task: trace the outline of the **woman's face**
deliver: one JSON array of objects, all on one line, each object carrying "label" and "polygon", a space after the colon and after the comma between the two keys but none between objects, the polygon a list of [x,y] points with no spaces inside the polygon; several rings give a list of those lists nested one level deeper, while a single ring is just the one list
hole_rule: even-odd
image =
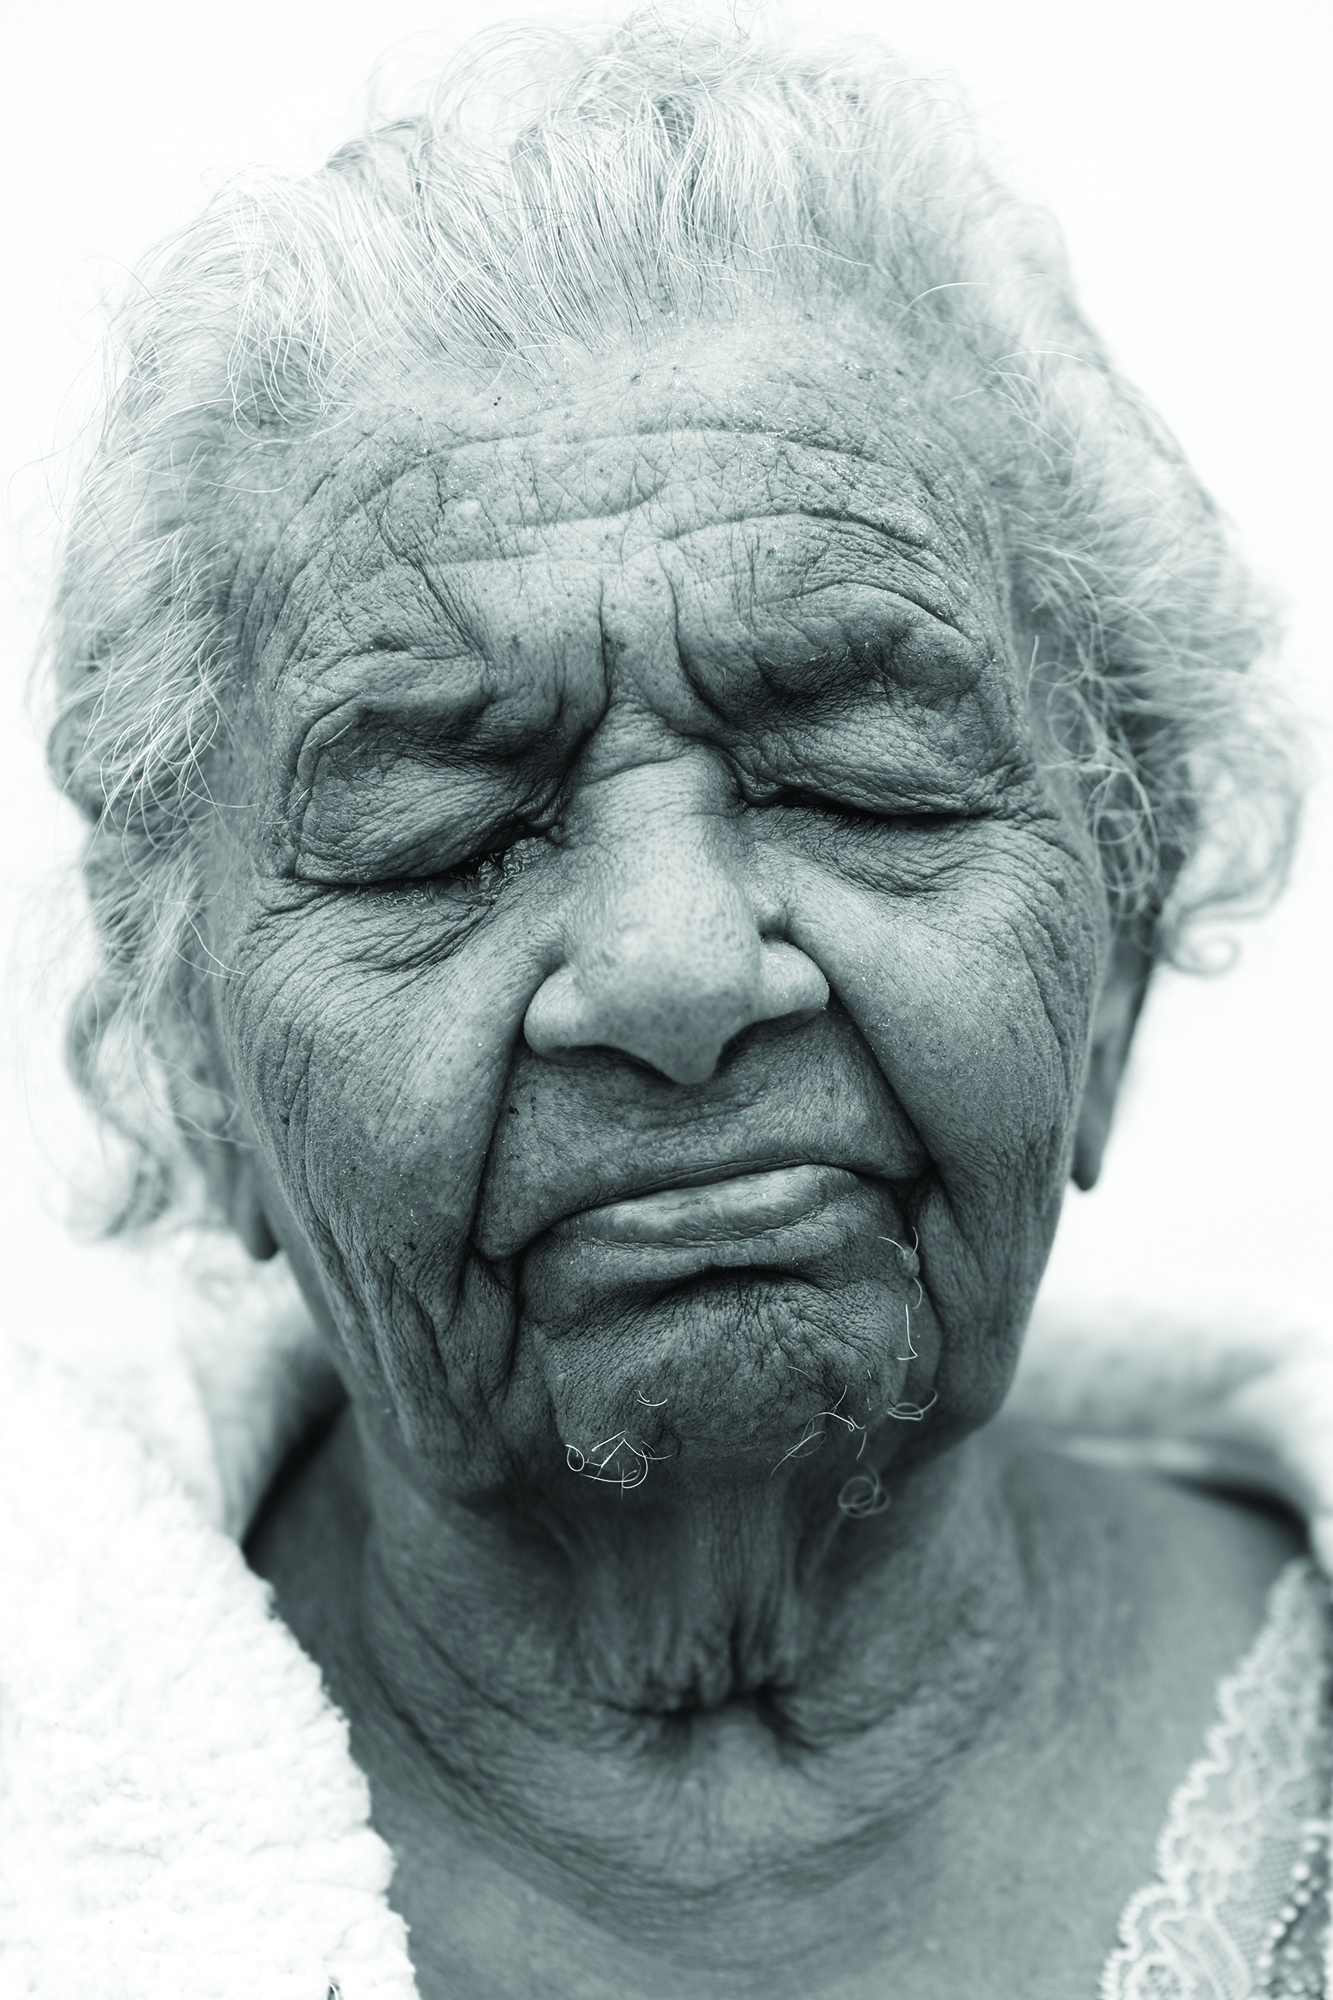
[{"label": "woman's face", "polygon": [[[450,399],[421,385],[302,465],[279,518],[252,538],[245,577],[248,692],[215,776],[222,805],[210,854],[220,1050],[255,1140],[261,1198],[364,1407],[395,1431],[422,1477],[465,1491],[572,1486],[570,1464],[651,1489],[678,1454],[768,1468],[824,1430],[847,1440],[936,1441],[989,1416],[1003,1391],[1060,1208],[1106,945],[1105,910],[1086,843],[1039,763],[984,485],[865,324],[820,330],[803,316],[786,327],[695,335],[649,359],[571,363],[540,395],[505,384]],[[939,1396],[927,1426],[887,1416]]]}]

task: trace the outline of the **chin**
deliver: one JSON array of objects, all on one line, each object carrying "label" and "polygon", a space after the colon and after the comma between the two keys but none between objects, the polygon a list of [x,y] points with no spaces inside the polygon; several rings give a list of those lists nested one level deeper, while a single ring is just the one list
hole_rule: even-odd
[{"label": "chin", "polygon": [[929,1396],[929,1345],[918,1331],[915,1358],[906,1350],[903,1307],[889,1286],[866,1280],[828,1292],[804,1277],[769,1271],[712,1269],[632,1302],[606,1301],[601,1311],[528,1326],[525,1336],[544,1380],[567,1464],[626,1491],[647,1485],[659,1465],[706,1461],[715,1468],[730,1462],[740,1478],[767,1477],[792,1455],[812,1454],[829,1435],[856,1448],[909,1395]]}]

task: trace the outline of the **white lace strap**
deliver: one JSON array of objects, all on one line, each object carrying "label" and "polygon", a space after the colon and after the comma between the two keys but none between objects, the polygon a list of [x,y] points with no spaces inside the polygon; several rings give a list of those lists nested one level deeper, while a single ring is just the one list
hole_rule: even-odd
[{"label": "white lace strap", "polygon": [[1100,2000],[1274,2000],[1289,1994],[1324,1995],[1323,1957],[1327,1930],[1328,1811],[1330,1771],[1329,1676],[1333,1623],[1328,1584],[1308,1558],[1289,1563],[1274,1586],[1264,1627],[1240,1667],[1218,1689],[1218,1715],[1201,1756],[1173,1797],[1157,1853],[1158,1879],[1131,1898],[1120,1921],[1120,1941],[1103,1970]]},{"label": "white lace strap", "polygon": [[1309,1824],[1301,1860],[1295,1865],[1286,1901],[1270,1924],[1268,1940],[1259,1958],[1256,1983],[1265,2000],[1296,2000],[1296,1996],[1313,1996],[1321,2000],[1326,1991],[1325,1975],[1329,1938],[1330,1824],[1326,1821]]}]

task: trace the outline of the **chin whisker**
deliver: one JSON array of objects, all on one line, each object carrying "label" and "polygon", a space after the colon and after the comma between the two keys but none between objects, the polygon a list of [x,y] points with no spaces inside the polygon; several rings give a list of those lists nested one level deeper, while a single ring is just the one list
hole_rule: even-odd
[{"label": "chin whisker", "polygon": [[889,1407],[885,1414],[891,1418],[903,1421],[917,1422],[922,1420],[940,1399],[936,1390],[924,1406],[905,1403],[896,1404]]},{"label": "chin whisker", "polygon": [[[665,1461],[665,1455],[652,1453],[641,1444],[636,1444],[624,1430],[594,1444],[587,1452],[573,1443],[566,1443],[566,1463],[570,1471],[599,1483],[618,1486],[622,1492],[636,1490],[647,1481],[650,1464]],[[628,1453],[633,1462],[632,1469],[626,1466],[621,1453]]]},{"label": "chin whisker", "polygon": [[825,1442],[826,1432],[822,1430],[812,1431],[807,1428],[806,1432],[779,1460],[774,1466],[769,1476],[773,1477],[783,1464],[794,1458],[812,1455],[813,1450],[817,1449]]},{"label": "chin whisker", "polygon": [[871,1471],[854,1474],[842,1487],[837,1500],[838,1509],[850,1519],[866,1519],[882,1513],[891,1505],[891,1497],[884,1488],[877,1472]]}]

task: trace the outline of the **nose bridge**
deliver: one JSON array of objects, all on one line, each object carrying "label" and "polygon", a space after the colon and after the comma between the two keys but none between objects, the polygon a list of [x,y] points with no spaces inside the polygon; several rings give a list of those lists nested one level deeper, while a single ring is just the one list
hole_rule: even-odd
[{"label": "nose bridge", "polygon": [[613,776],[597,787],[587,834],[596,869],[580,898],[570,937],[571,955],[588,985],[633,975],[670,976],[702,990],[741,979],[758,963],[760,935],[746,880],[746,857],[725,774],[705,751],[689,751],[651,767]]},{"label": "nose bridge", "polygon": [[539,1055],[596,1046],[633,1056],[678,1083],[702,1082],[712,1075],[723,1051],[738,1034],[757,1020],[817,1011],[828,999],[821,973],[791,945],[765,938],[763,913],[750,882],[747,845],[735,813],[730,778],[716,754],[692,745],[652,762],[587,777],[566,829],[567,854],[575,882],[565,918],[565,958],[535,994],[525,1017],[525,1037]]},{"label": "nose bridge", "polygon": [[729,801],[726,777],[706,751],[690,750],[592,786],[586,835],[591,869],[572,915],[567,949],[574,1005],[570,1039],[631,1054],[679,1082],[700,1081],[712,1074],[723,1049],[759,1012],[762,975],[760,930],[747,888],[744,847]]}]

